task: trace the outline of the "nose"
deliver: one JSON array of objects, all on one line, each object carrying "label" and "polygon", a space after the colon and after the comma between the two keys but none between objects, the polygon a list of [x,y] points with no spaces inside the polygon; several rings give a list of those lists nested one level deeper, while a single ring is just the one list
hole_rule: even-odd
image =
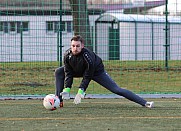
[{"label": "nose", "polygon": [[75,45],[74,49],[77,50],[77,47]]}]

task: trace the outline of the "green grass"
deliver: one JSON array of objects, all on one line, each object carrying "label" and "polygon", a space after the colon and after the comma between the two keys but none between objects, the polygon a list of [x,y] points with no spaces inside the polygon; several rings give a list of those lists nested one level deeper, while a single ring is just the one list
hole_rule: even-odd
[{"label": "green grass", "polygon": [[44,108],[42,104],[42,100],[6,100],[0,101],[0,123],[1,131],[30,131],[34,130],[39,131],[43,130],[44,131],[56,130],[65,131],[102,131],[121,131],[119,130],[128,131],[132,130],[137,131],[174,131],[181,130],[181,99],[149,99],[150,101],[153,100],[155,103],[155,108],[150,109],[142,107],[137,104],[122,98],[123,99],[84,99],[80,105],[74,105],[72,99],[64,102],[64,107],[58,109],[54,111],[49,111]]},{"label": "green grass", "polygon": [[[107,71],[120,87],[126,88],[136,93],[181,93],[181,61],[169,61],[169,71],[166,71],[164,66],[166,62],[162,61],[104,61],[105,67]],[[19,62],[15,63],[0,63],[0,95],[18,95],[25,94],[23,95],[30,94],[45,94],[54,93],[55,88],[54,81],[54,70],[59,66],[59,62]],[[109,94],[110,92],[103,88],[92,80],[86,93],[95,94]],[[74,81],[72,93],[78,92],[76,87],[80,87],[79,86],[81,79],[79,78],[75,78]]]}]

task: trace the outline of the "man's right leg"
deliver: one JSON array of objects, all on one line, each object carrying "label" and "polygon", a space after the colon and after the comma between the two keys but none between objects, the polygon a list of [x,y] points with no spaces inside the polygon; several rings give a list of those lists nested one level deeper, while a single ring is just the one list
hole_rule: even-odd
[{"label": "man's right leg", "polygon": [[[110,91],[116,94],[124,97],[130,100],[143,106],[146,106],[147,101],[137,95],[130,91],[126,89],[120,88],[110,76],[105,72],[103,73],[98,76],[94,76],[93,80],[95,81]],[[151,102],[147,103],[150,104],[150,103]],[[151,103],[152,105],[154,104],[152,103]],[[147,106],[147,107],[151,108],[148,106]]]},{"label": "man's right leg", "polygon": [[64,85],[65,74],[64,71],[64,66],[60,67],[55,70],[55,88],[56,86],[55,91],[55,95],[59,97],[57,98],[59,98],[61,103],[60,104],[61,107],[63,107],[63,100],[61,95],[59,94],[63,91]]}]

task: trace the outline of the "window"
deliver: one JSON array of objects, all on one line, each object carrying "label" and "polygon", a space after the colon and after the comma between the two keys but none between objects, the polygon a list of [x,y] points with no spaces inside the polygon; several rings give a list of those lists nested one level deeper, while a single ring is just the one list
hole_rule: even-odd
[{"label": "window", "polygon": [[4,31],[3,30],[3,22],[0,22],[0,32]]},{"label": "window", "polygon": [[53,22],[52,21],[48,21],[46,24],[47,28],[47,31],[53,31],[54,30],[53,27]]},{"label": "window", "polygon": [[[60,22],[56,21],[54,23],[54,31],[56,34],[59,30],[59,26]],[[63,22],[61,23],[62,31],[65,31],[65,22]]]},{"label": "window", "polygon": [[29,23],[27,22],[17,22],[17,33],[21,33],[21,30],[25,32],[29,31]]},{"label": "window", "polygon": [[15,32],[16,30],[16,23],[14,22],[9,22],[10,26],[10,32]]},{"label": "window", "polygon": [[8,22],[4,22],[3,26],[4,24],[4,33],[8,33],[9,31],[8,26]]},{"label": "window", "polygon": [[53,32],[57,33],[59,30],[59,26],[61,25],[63,33],[64,32],[72,32],[72,22],[70,21],[62,21],[62,23],[61,23],[58,21],[47,21],[46,24],[46,30],[49,34],[49,32]]},{"label": "window", "polygon": [[17,22],[17,33],[20,33],[21,31],[21,22]]},{"label": "window", "polygon": [[71,21],[67,21],[67,32],[72,32],[72,26],[73,28],[72,23]]},{"label": "window", "polygon": [[29,23],[27,22],[23,22],[22,21],[23,31],[29,31]]},{"label": "window", "polygon": [[20,33],[22,28],[23,33],[24,32],[28,32],[29,30],[29,22],[24,21],[26,22],[15,21],[11,21],[9,22],[5,21],[1,21],[0,24],[0,31],[6,33]]},{"label": "window", "polygon": [[63,33],[64,32],[66,31],[65,24],[66,24],[65,21],[62,21],[61,25]]},{"label": "window", "polygon": [[54,27],[55,30],[54,31],[56,34],[59,30],[59,22],[55,22]]}]

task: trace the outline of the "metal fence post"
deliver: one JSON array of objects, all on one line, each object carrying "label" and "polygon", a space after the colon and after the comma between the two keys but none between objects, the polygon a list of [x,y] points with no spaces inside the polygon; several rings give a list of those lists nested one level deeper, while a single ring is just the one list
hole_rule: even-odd
[{"label": "metal fence post", "polygon": [[59,13],[60,17],[59,24],[59,32],[58,30],[59,40],[58,38],[59,41],[59,45],[58,43],[59,47],[59,57],[60,63],[59,61],[59,66],[62,66],[62,0],[60,0],[60,8]]},{"label": "metal fence post", "polygon": [[23,26],[21,22],[20,27],[20,39],[21,45],[20,43],[21,48],[20,46],[21,50],[20,48],[21,51],[20,54],[20,61],[23,62]]},{"label": "metal fence post", "polygon": [[169,55],[168,54],[168,47],[170,46],[168,42],[168,29],[169,31],[168,26],[168,16],[169,12],[168,11],[168,6],[167,8],[168,4],[168,0],[166,0],[165,11],[165,17],[166,21],[165,26],[165,46],[164,44],[165,48],[165,68],[168,72],[168,59]]}]

